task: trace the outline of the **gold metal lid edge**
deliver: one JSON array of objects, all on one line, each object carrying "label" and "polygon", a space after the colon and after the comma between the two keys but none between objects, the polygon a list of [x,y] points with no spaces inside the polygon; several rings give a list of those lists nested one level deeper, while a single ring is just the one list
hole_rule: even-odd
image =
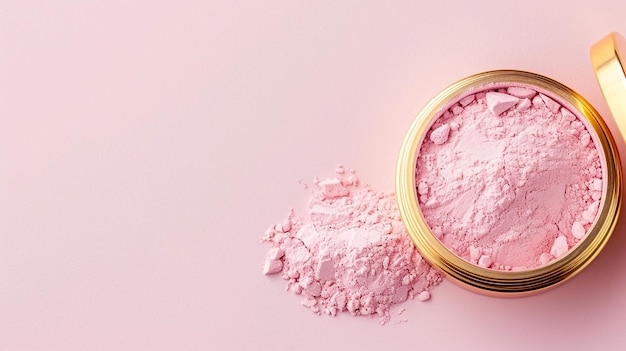
[{"label": "gold metal lid edge", "polygon": [[594,45],[592,47],[590,51],[591,60],[599,85],[613,117],[622,137],[626,140],[626,75],[624,65],[626,58],[626,40],[619,34],[615,32],[609,34]]}]

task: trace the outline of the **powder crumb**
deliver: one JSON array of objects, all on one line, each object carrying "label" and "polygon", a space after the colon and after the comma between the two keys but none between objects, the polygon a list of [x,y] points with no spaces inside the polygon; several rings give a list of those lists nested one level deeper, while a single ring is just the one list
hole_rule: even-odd
[{"label": "powder crumb", "polygon": [[531,104],[530,99],[526,98],[524,98],[519,101],[516,107],[517,110],[520,111],[524,111],[530,108]]},{"label": "powder crumb", "polygon": [[327,197],[332,198],[342,197],[348,195],[348,189],[344,187],[339,178],[331,178],[318,183],[322,190],[322,194]]},{"label": "powder crumb", "polygon": [[582,131],[579,135],[580,137],[580,141],[583,147],[588,145],[590,143],[591,139],[591,138],[590,134],[586,131]]},{"label": "powder crumb", "polygon": [[601,201],[593,201],[595,202],[591,203],[587,209],[587,212],[591,214],[593,218],[591,219],[595,218],[595,214],[596,215],[599,208],[600,202]]},{"label": "powder crumb", "polygon": [[437,227],[432,228],[432,232],[437,238],[441,238],[442,234],[443,236],[443,232],[441,228],[441,227],[437,226]]},{"label": "powder crumb", "polygon": [[555,240],[550,251],[550,254],[555,257],[559,258],[566,254],[569,249],[567,242],[567,238],[565,236],[561,235],[555,239]]},{"label": "powder crumb", "polygon": [[475,99],[475,95],[470,95],[463,98],[459,101],[460,105],[464,107],[468,105],[474,101]]},{"label": "powder crumb", "polygon": [[545,103],[543,99],[541,99],[541,97],[537,95],[532,100],[532,104],[535,108],[540,109],[544,108],[545,107]]},{"label": "powder crumb", "polygon": [[450,110],[451,110],[453,115],[457,115],[463,111],[463,107],[462,107],[458,105],[451,107]]},{"label": "powder crumb", "polygon": [[571,231],[573,236],[577,239],[582,239],[586,233],[586,231],[582,223],[578,221],[577,221],[573,223]]},{"label": "powder crumb", "polygon": [[434,144],[440,145],[444,143],[448,140],[450,130],[450,126],[448,124],[444,124],[431,132],[430,139]]},{"label": "powder crumb", "polygon": [[283,257],[284,255],[284,250],[278,247],[274,247],[268,251],[267,258],[271,260],[277,260]]},{"label": "powder crumb", "polygon": [[[266,231],[263,240],[271,245],[263,272],[267,274],[281,273],[282,278],[287,281],[287,290],[302,295],[302,304],[314,313],[332,316],[343,311],[356,316],[377,316],[382,325],[390,320],[390,308],[394,305],[416,297],[420,300],[424,299],[426,292],[430,298],[429,290],[441,282],[442,276],[425,262],[416,250],[401,220],[394,194],[375,191],[368,185],[358,181],[354,172],[350,172],[338,173],[338,177],[314,182],[315,186],[310,191],[308,214],[299,218],[292,210],[282,223],[290,222],[288,229],[283,224],[280,232],[274,224]],[[349,181],[352,176],[355,180]]]},{"label": "powder crumb", "polygon": [[418,300],[423,302],[428,300],[432,297],[431,296],[429,292],[430,291],[421,291],[417,296]]},{"label": "powder crumb", "polygon": [[[288,217],[287,219],[285,219],[281,225],[281,228],[283,232],[288,232],[291,228],[291,222]],[[281,255],[282,257],[282,254]]]},{"label": "powder crumb", "polygon": [[330,257],[326,257],[319,260],[316,270],[316,279],[322,281],[333,280],[335,273],[334,262]]},{"label": "powder crumb", "polygon": [[549,262],[553,260],[553,256],[548,253],[542,253],[539,258],[540,264],[541,265],[545,265],[549,263]]},{"label": "powder crumb", "polygon": [[477,261],[481,258],[482,252],[479,248],[478,248],[472,245],[470,245],[469,248],[469,254],[470,260],[478,262]]},{"label": "powder crumb", "polygon": [[588,211],[583,211],[581,215],[581,216],[585,223],[591,223],[595,217],[595,213],[592,213]]},{"label": "powder crumb", "polygon": [[603,188],[603,184],[601,179],[597,179],[597,178],[592,180],[591,189],[597,191],[601,191]]},{"label": "powder crumb", "polygon": [[490,256],[486,255],[482,255],[479,259],[478,261],[478,265],[483,268],[490,268],[493,263],[493,261]]},{"label": "powder crumb", "polygon": [[562,116],[566,119],[565,120],[569,121],[571,122],[576,120],[576,116],[570,111],[564,107],[562,107],[560,111]]},{"label": "powder crumb", "polygon": [[283,262],[281,260],[275,259],[267,259],[264,266],[263,270],[263,274],[267,274],[265,275],[278,273],[282,270],[283,266]]},{"label": "powder crumb", "polygon": [[539,95],[544,102],[545,104],[551,112],[556,113],[560,110],[561,106],[561,105],[549,97],[545,95],[540,93]]},{"label": "powder crumb", "polygon": [[418,185],[417,190],[418,188],[418,194],[420,195],[424,195],[428,194],[428,184],[424,182],[420,182]]},{"label": "powder crumb", "polygon": [[594,191],[593,193],[592,191],[591,198],[595,201],[596,201],[600,200],[602,196],[602,192],[600,191]]},{"label": "powder crumb", "polygon": [[529,99],[535,96],[537,93],[536,91],[525,87],[512,86],[507,88],[507,93],[513,96],[517,97],[521,99]]},{"label": "powder crumb", "polygon": [[498,116],[507,110],[516,105],[519,100],[519,98],[507,94],[495,92],[488,92],[486,95],[487,105],[488,109],[495,115]]}]

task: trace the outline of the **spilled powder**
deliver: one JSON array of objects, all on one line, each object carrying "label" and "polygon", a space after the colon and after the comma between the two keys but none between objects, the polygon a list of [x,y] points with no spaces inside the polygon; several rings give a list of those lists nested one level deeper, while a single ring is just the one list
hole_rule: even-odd
[{"label": "spilled powder", "polygon": [[393,193],[378,193],[369,186],[360,182],[355,173],[338,166],[335,177],[315,182],[310,190],[308,213],[302,217],[296,216],[293,209],[283,222],[272,226],[266,231],[263,241],[271,244],[263,270],[265,274],[280,274],[287,282],[287,289],[302,296],[302,305],[319,314],[335,315],[340,312],[348,312],[355,316],[378,316],[381,325],[389,321],[391,306],[416,297],[423,302],[430,298],[430,289],[441,281],[441,276],[424,261],[415,248],[401,220]]},{"label": "spilled powder", "polygon": [[593,139],[582,120],[554,99],[527,86],[511,86],[466,96],[446,110],[437,119],[424,139],[418,156],[416,170],[416,187],[420,207],[429,226],[442,243],[458,256],[481,267],[499,270],[523,270],[539,267],[563,256],[584,237],[595,219],[600,205],[604,186],[602,166]]}]

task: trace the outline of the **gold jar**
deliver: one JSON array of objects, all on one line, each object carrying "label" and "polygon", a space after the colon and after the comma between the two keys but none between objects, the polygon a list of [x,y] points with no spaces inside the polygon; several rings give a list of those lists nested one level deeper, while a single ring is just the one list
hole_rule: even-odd
[{"label": "gold jar", "polygon": [[[617,147],[609,129],[600,115],[583,97],[564,85],[544,76],[522,71],[502,70],[480,73],[463,79],[451,85],[436,96],[425,106],[412,123],[401,146],[396,169],[396,195],[401,215],[408,232],[424,258],[454,282],[480,293],[497,296],[523,296],[543,291],[566,281],[584,268],[596,257],[607,242],[616,225],[621,206],[622,172]],[[603,169],[604,183],[601,206],[595,221],[581,240],[562,257],[538,268],[519,271],[500,271],[480,267],[469,262],[456,255],[443,245],[430,229],[422,213],[417,199],[415,173],[418,154],[425,136],[433,123],[445,108],[471,93],[509,85],[529,86],[558,98],[563,105],[578,113],[574,113],[585,119],[589,131],[594,137]],[[611,33],[591,49],[592,62],[601,88],[622,135],[626,135],[626,78],[621,63],[626,57],[626,41],[616,33]]]}]

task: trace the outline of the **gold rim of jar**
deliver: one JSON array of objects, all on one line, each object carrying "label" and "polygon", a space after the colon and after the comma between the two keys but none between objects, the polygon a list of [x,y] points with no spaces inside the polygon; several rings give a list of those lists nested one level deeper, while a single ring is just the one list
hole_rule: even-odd
[{"label": "gold rim of jar", "polygon": [[[616,224],[621,204],[621,167],[617,147],[606,124],[598,113],[583,97],[564,85],[544,76],[524,71],[502,70],[479,73],[461,80],[451,85],[436,96],[425,106],[412,123],[401,146],[396,169],[396,195],[401,215],[410,236],[424,258],[453,281],[471,290],[493,296],[520,296],[533,294],[555,286],[566,281],[584,268],[597,256],[608,240]],[[603,168],[604,187],[602,197],[602,205],[595,221],[585,237],[564,256],[541,267],[520,271],[501,271],[483,268],[468,262],[448,250],[431,231],[424,218],[417,201],[415,175],[416,163],[423,139],[432,124],[444,109],[464,96],[476,92],[505,86],[505,84],[535,87],[538,91],[557,98],[566,107],[576,111],[578,116],[584,117],[596,134],[593,139],[598,150]]]}]

